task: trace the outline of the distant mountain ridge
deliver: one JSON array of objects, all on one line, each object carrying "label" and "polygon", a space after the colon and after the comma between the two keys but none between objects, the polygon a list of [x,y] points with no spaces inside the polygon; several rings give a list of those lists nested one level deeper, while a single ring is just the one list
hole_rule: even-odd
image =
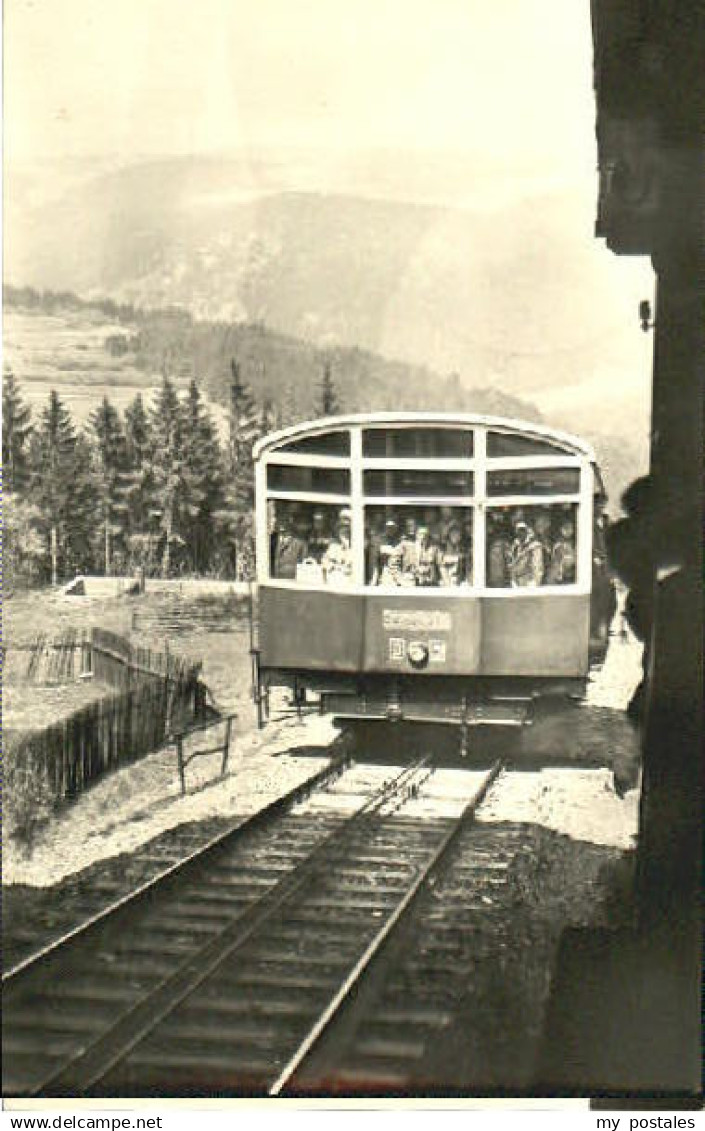
[{"label": "distant mountain ridge", "polygon": [[[387,154],[382,167],[361,161],[354,174],[330,181],[338,191],[323,191],[326,179],[291,170],[291,154],[271,153],[265,157],[179,157],[110,167],[92,176],[87,166],[70,182],[57,182],[51,201],[41,185],[53,184],[51,167],[33,172],[34,194],[9,174],[6,215],[5,280],[75,293],[89,299],[104,296],[154,313],[141,321],[138,349],[126,359],[158,381],[163,366],[197,373],[212,398],[222,404],[230,357],[236,354],[260,398],[296,397],[301,412],[311,405],[325,355],[331,359],[348,407],[366,409],[446,407],[544,420],[592,439],[614,470],[612,496],[647,465],[649,352],[634,313],[646,293],[635,276],[633,295],[623,281],[629,265],[610,256],[593,239],[594,203],[568,187],[491,197],[480,170],[474,187],[472,159],[457,167]],[[474,207],[450,207],[433,201],[458,198],[459,185],[468,184]],[[404,200],[404,169],[410,190],[421,184],[425,203]],[[389,199],[364,191],[371,185],[389,186]]]},{"label": "distant mountain ridge", "polygon": [[592,219],[567,191],[532,197],[481,210],[318,191],[271,189],[272,178],[252,171],[244,160],[182,158],[140,162],[85,179],[45,207],[30,209],[10,194],[5,268],[7,281],[96,297],[104,294],[145,307],[183,306],[199,319],[265,323],[273,330],[324,345],[351,345],[444,371],[458,371],[468,384],[476,384],[477,373],[507,379],[516,395],[551,384],[556,365],[590,363],[591,315],[609,282],[609,262],[591,254]]},{"label": "distant mountain ridge", "polygon": [[[29,398],[36,408],[49,387],[55,387],[84,417],[104,393],[123,405],[139,391],[150,391],[159,383],[161,372],[168,372],[181,387],[195,374],[212,403],[220,406],[219,419],[227,405],[231,358],[238,360],[242,378],[250,384],[260,404],[270,399],[285,420],[311,418],[324,366],[329,363],[343,411],[432,410],[474,412],[562,426],[560,422],[543,417],[535,404],[490,384],[469,389],[456,374],[443,376],[429,368],[382,357],[370,351],[340,346],[326,349],[257,324],[200,321],[184,310],[139,310],[110,299],[89,302],[69,293],[48,294],[6,285],[3,293],[5,309],[5,355],[18,380],[36,394]],[[645,468],[645,449],[624,437],[607,435],[590,426],[580,431],[594,446],[605,476],[613,510],[618,509],[619,495],[630,480]]]}]

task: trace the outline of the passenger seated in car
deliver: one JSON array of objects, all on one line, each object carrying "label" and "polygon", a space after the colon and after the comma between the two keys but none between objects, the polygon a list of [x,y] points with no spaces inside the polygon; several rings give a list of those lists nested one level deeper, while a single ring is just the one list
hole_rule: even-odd
[{"label": "passenger seated in car", "polygon": [[403,543],[411,545],[416,541],[417,521],[413,514],[408,514],[404,520],[404,531],[402,539]]},{"label": "passenger seated in car", "polygon": [[511,587],[532,587],[541,585],[543,577],[543,551],[540,543],[531,529],[525,521],[520,520],[515,523],[515,537],[510,549],[508,565]]},{"label": "passenger seated in car", "polygon": [[487,562],[487,583],[489,587],[506,587],[509,583],[509,577],[508,568],[511,543],[505,532],[501,515],[488,510],[487,521],[488,557]]},{"label": "passenger seated in car", "polygon": [[433,539],[440,548],[444,547],[448,541],[448,537],[451,526],[456,522],[453,512],[453,508],[449,506],[441,506],[438,520],[436,524],[435,535]]},{"label": "passenger seated in car", "polygon": [[341,516],[337,529],[337,536],[330,544],[322,558],[323,579],[327,584],[335,586],[342,586],[350,584],[352,578],[353,564],[351,541],[351,527],[349,519]]},{"label": "passenger seated in car", "polygon": [[459,523],[452,521],[448,527],[446,544],[439,557],[440,586],[457,586],[466,581],[468,576],[467,565],[467,556],[462,543],[462,532]]},{"label": "passenger seated in car", "polygon": [[385,543],[385,522],[383,513],[373,513],[366,518],[365,529],[365,575],[367,582],[371,584],[378,561],[380,548]]},{"label": "passenger seated in car", "polygon": [[402,584],[411,584],[424,587],[436,585],[438,581],[438,571],[439,551],[431,542],[428,527],[424,524],[420,524],[416,531],[416,537],[413,543],[405,541],[402,562]]},{"label": "passenger seated in car", "polygon": [[287,579],[294,580],[296,576],[297,565],[305,560],[307,554],[307,546],[305,538],[299,533],[303,525],[300,517],[296,519],[296,532],[292,532],[292,524],[289,515],[285,513],[277,519],[278,527],[276,542],[274,576],[279,579]]},{"label": "passenger seated in car", "polygon": [[309,552],[309,542],[311,531],[311,522],[308,514],[304,511],[300,511],[295,514],[293,525],[295,535],[304,543],[306,556]]},{"label": "passenger seated in car", "polygon": [[384,542],[379,547],[371,581],[371,585],[394,586],[401,584],[403,545],[401,541],[397,522],[391,518],[385,522]]},{"label": "passenger seated in car", "polygon": [[575,529],[572,521],[566,519],[561,524],[559,537],[553,546],[547,579],[549,584],[566,584],[576,582],[576,566]]},{"label": "passenger seated in car", "polygon": [[331,542],[331,538],[325,514],[322,511],[318,510],[313,513],[311,530],[308,540],[308,556],[320,564]]},{"label": "passenger seated in car", "polygon": [[423,524],[427,526],[429,530],[429,535],[431,542],[437,546],[441,546],[443,543],[441,528],[441,520],[438,508],[434,507],[428,507],[423,510]]}]

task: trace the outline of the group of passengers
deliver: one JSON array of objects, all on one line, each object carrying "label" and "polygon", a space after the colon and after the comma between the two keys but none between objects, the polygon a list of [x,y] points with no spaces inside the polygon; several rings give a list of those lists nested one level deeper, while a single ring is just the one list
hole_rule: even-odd
[{"label": "group of passengers", "polygon": [[[470,515],[463,524],[456,519],[452,508],[442,507],[415,513],[406,508],[406,515],[394,515],[388,510],[368,511],[365,538],[366,583],[378,586],[457,586],[469,581],[471,574],[472,550],[472,521]],[[277,578],[340,586],[352,582],[351,511],[347,508],[321,507],[312,510],[304,505],[278,505],[271,533],[271,573]]]},{"label": "group of passengers", "polygon": [[366,574],[371,585],[421,587],[438,586],[447,587],[460,585],[469,581],[472,573],[472,521],[470,517],[461,525],[450,507],[429,508],[420,517],[413,513],[407,513],[405,518],[379,514],[371,518],[369,534],[366,540]]},{"label": "group of passengers", "polygon": [[271,537],[272,575],[280,579],[321,581],[327,584],[349,584],[352,578],[351,511],[344,507],[333,517],[321,509],[314,510],[312,514],[303,509],[293,510],[281,508],[277,511],[275,527]]},{"label": "group of passengers", "polygon": [[[453,587],[472,582],[472,513],[449,507],[437,507],[424,510],[369,508],[366,517],[365,542],[365,578],[372,586]],[[488,507],[487,515],[487,586],[497,588],[568,584],[576,581],[576,548],[574,513],[571,507],[547,507],[511,508]],[[353,574],[350,509],[330,506],[313,509],[298,505],[277,507],[271,538],[272,577],[338,586],[350,585]]]},{"label": "group of passengers", "polygon": [[563,509],[547,508],[531,508],[531,525],[528,519],[528,512],[520,508],[514,510],[509,514],[499,509],[490,509],[487,513],[487,584],[491,587],[530,587],[573,583],[576,579],[576,564],[575,525],[572,510]]}]

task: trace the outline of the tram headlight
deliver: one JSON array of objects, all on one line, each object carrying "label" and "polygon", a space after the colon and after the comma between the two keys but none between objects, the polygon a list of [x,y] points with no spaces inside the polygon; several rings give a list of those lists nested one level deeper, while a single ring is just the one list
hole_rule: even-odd
[{"label": "tram headlight", "polygon": [[428,647],[423,643],[418,641],[414,641],[409,644],[407,653],[409,661],[413,667],[418,668],[424,667],[428,664],[429,656]]}]

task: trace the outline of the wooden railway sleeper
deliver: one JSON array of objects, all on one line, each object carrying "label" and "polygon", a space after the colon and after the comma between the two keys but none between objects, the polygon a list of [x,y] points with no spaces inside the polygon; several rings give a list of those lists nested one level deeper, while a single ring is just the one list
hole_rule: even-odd
[{"label": "wooden railway sleeper", "polygon": [[127,1056],[133,1048],[200,985],[230,956],[246,943],[273,912],[321,871],[330,867],[332,847],[346,834],[374,812],[428,762],[427,756],[411,767],[407,767],[390,783],[371,798],[341,826],[334,829],[294,873],[284,878],[194,954],[175,971],[165,976],[153,990],[122,1014],[112,1028],[99,1034],[56,1072],[36,1084],[30,1094],[73,1095],[85,1093]]},{"label": "wooden railway sleeper", "polygon": [[463,809],[462,813],[455,819],[406,893],[350,971],[347,977],[269,1089],[269,1095],[280,1095],[295,1078],[345,1003],[349,1001],[354,989],[355,997],[349,1015],[359,1020],[362,1013],[364,996],[360,991],[361,978],[373,959],[388,942],[393,931],[401,920],[408,912],[420,891],[426,887],[429,879],[436,871],[451,845],[455,843],[503,768],[503,764],[500,759],[491,768],[479,789]]},{"label": "wooden railway sleeper", "polygon": [[152,899],[156,890],[162,892],[177,880],[182,883],[186,870],[195,869],[202,875],[206,862],[211,870],[217,863],[218,854],[227,849],[233,839],[240,841],[246,836],[258,835],[264,825],[275,816],[283,815],[314,788],[323,787],[342,764],[350,764],[350,754],[344,747],[328,765],[285,795],[277,799],[245,821],[218,834],[214,838],[187,857],[169,866],[114,902],[91,915],[88,920],[57,938],[53,939],[36,952],[22,959],[14,966],[6,969],[2,976],[4,1002],[7,1003],[24,984],[26,978],[69,943],[100,931],[108,920],[119,911]]}]

